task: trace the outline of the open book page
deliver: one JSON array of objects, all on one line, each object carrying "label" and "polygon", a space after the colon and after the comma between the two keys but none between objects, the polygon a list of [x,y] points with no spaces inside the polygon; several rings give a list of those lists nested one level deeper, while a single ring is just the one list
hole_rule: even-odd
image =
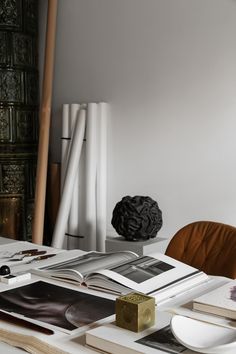
[{"label": "open book page", "polygon": [[[204,283],[208,283],[208,278],[206,274],[202,272],[198,272],[188,276],[188,277],[180,280],[173,283],[168,283],[168,279],[165,286],[152,292],[147,293],[145,294],[155,297],[158,308],[164,304],[167,300],[169,301],[170,299],[183,294],[193,288],[200,286]],[[87,281],[87,286],[92,289],[102,291],[109,292],[116,295],[126,294],[131,291],[135,290],[139,292],[145,293],[143,290],[136,289],[134,285],[132,289],[130,282],[128,281],[126,283],[130,285],[125,286],[122,284],[111,279],[107,278],[107,275],[99,274],[105,272],[102,270],[97,273],[92,275]]]},{"label": "open book page", "polygon": [[208,276],[204,273],[192,267],[185,264],[160,253],[153,253],[148,256],[139,257],[131,251],[122,251],[115,253],[107,253],[91,252],[68,261],[39,270],[34,271],[36,274],[64,281],[75,281],[92,289],[101,291],[110,292],[117,295],[127,293],[130,289],[154,296],[155,296],[158,302],[162,301],[202,282],[208,280]]},{"label": "open book page", "polygon": [[128,251],[122,251],[120,252],[112,253],[90,252],[59,264],[44,268],[34,271],[34,273],[39,275],[51,277],[59,277],[65,280],[72,280],[80,282],[84,282],[84,276],[89,273],[94,272],[100,269],[104,269],[119,265],[125,263],[138,257],[135,253]]},{"label": "open book page", "polygon": [[184,287],[187,280],[192,279],[192,285],[198,284],[201,281],[207,280],[208,277],[205,273],[201,272],[194,268],[185,264],[160,253],[154,253],[147,256],[143,256],[131,261],[122,264],[122,265],[113,267],[109,269],[99,270],[96,273],[86,276],[86,282],[89,287],[94,288],[100,285],[101,286],[114,289],[118,289],[118,284],[134,290],[148,294],[163,293],[165,297],[165,288],[173,287],[173,296],[178,289],[176,287],[178,283],[180,292]]}]

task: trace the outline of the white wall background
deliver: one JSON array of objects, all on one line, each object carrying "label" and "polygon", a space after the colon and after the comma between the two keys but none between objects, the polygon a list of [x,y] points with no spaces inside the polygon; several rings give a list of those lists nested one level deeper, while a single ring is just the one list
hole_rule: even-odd
[{"label": "white wall background", "polygon": [[[110,221],[114,206],[125,195],[148,195],[157,201],[163,213],[163,226],[158,235],[171,237],[179,228],[192,221],[199,220],[213,220],[236,225],[236,23],[236,0],[59,0],[53,97],[53,105],[50,154],[53,161],[60,160],[60,116],[62,103],[101,101],[109,102],[111,108],[109,125],[108,158],[108,234],[114,233]],[[47,1],[40,0],[40,49],[42,66],[46,9]]]}]

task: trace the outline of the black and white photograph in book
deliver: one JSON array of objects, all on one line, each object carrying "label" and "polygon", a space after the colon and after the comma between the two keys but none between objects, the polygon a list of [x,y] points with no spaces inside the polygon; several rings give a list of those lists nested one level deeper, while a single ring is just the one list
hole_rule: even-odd
[{"label": "black and white photograph in book", "polygon": [[76,270],[80,272],[85,273],[87,273],[83,270],[90,267],[88,266],[96,261],[101,261],[108,256],[105,255],[107,254],[103,254],[94,252],[90,252],[87,254],[81,255],[74,259],[70,260],[54,265],[46,267],[47,270],[54,270],[67,269],[71,269]]},{"label": "black and white photograph in book", "polygon": [[49,324],[68,331],[71,331],[79,327],[84,326],[109,316],[115,313],[115,301],[74,290],[41,281],[39,281],[34,283],[5,291],[0,293],[0,310],[23,315],[27,318],[41,321],[45,324]]},{"label": "black and white photograph in book", "polygon": [[176,340],[171,331],[171,329],[169,325],[157,331],[136,341],[136,342],[149,347],[161,350],[163,350],[167,353],[176,354],[183,353],[187,348],[185,347]]},{"label": "black and white photograph in book", "polygon": [[167,263],[148,256],[144,256],[142,257],[137,259],[119,266],[112,268],[111,270],[124,276],[131,280],[136,282],[137,283],[141,283],[162,273],[170,270],[174,268],[175,267]]}]

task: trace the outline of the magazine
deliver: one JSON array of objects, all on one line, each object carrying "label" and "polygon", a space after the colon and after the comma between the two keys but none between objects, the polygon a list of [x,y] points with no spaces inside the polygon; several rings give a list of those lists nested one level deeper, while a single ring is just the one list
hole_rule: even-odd
[{"label": "magazine", "polygon": [[174,296],[203,282],[208,280],[208,276],[204,273],[192,267],[160,253],[153,253],[149,255],[141,256],[129,251],[122,251],[114,253],[108,253],[90,252],[86,254],[51,266],[33,270],[33,272],[43,277],[47,277],[59,280],[72,282],[95,290],[107,292],[117,295],[126,294],[131,291],[141,292],[148,295],[155,296],[158,303],[172,296]]},{"label": "magazine", "polygon": [[217,288],[198,297],[193,300],[193,309],[207,313],[221,316],[232,319],[232,320],[236,320],[236,280],[233,280]]}]

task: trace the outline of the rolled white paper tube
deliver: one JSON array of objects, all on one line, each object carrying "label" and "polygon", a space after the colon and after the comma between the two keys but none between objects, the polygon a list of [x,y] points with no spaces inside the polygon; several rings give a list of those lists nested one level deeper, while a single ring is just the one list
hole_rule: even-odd
[{"label": "rolled white paper tube", "polygon": [[71,137],[69,129],[69,104],[63,104],[62,111],[62,129],[61,148],[61,194],[62,192],[64,181],[66,168],[67,162],[67,158],[69,149],[70,137]]},{"label": "rolled white paper tube", "polygon": [[78,116],[77,115],[80,108],[80,104],[76,103],[74,103],[70,105],[70,121],[71,125],[70,126],[70,131],[72,137],[73,133],[73,132],[75,128],[76,121],[78,118]]},{"label": "rolled white paper tube", "polygon": [[96,131],[97,109],[97,103],[89,103],[87,108],[86,127],[86,141],[85,164],[85,179],[86,183],[85,200],[85,212],[86,234],[85,233],[86,240],[86,246],[87,250],[96,250],[96,152],[97,146],[96,137],[97,133]]},{"label": "rolled white paper tube", "polygon": [[97,190],[96,211],[97,221],[96,225],[97,231],[97,251],[105,252],[106,226],[106,218],[107,210],[106,206],[107,190],[107,104],[101,101],[98,105],[98,117],[97,121],[98,125],[97,129],[98,137],[97,149],[98,153],[97,162]]},{"label": "rolled white paper tube", "polygon": [[80,110],[78,119],[76,122],[75,128],[73,134],[68,162],[68,164],[64,183],[62,196],[59,208],[56,222],[53,235],[52,242],[52,246],[58,248],[62,247],[66,229],[71,203],[73,191],[76,175],[78,171],[79,163],[84,136],[85,130],[85,110]]},{"label": "rolled white paper tube", "polygon": [[[70,212],[68,220],[68,233],[69,235],[78,236],[79,213],[79,172],[78,170],[75,179],[72,198]],[[80,105],[76,103],[72,104],[71,103],[70,112],[71,132],[71,136],[73,135],[73,131],[75,127],[76,121],[79,117],[79,113]],[[78,169],[79,170],[79,166]]]},{"label": "rolled white paper tube", "polygon": [[[70,122],[69,107],[70,109],[69,104],[63,104],[62,109],[62,127],[61,148],[61,172],[60,191],[62,196],[62,193],[64,182],[67,165],[68,156],[69,152],[71,135]],[[64,240],[63,248],[67,248],[67,239]],[[68,226],[67,224],[66,231],[67,232],[68,230]]]}]

